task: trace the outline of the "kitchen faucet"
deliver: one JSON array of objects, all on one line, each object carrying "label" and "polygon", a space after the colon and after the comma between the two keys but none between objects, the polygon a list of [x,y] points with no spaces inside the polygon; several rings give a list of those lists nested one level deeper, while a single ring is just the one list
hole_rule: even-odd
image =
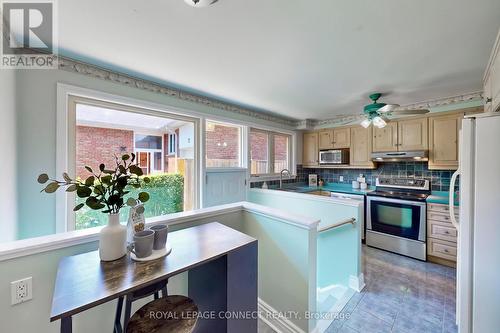
[{"label": "kitchen faucet", "polygon": [[283,187],[283,175],[285,172],[288,176],[288,179],[290,179],[291,175],[289,170],[287,169],[283,169],[282,171],[281,169],[280,176],[280,184],[279,188],[282,189]]}]

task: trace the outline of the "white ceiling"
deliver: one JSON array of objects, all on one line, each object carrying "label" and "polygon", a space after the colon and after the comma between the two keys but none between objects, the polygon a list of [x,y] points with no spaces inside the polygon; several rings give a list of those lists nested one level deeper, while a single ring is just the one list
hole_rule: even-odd
[{"label": "white ceiling", "polygon": [[354,114],[360,112],[370,92],[377,91],[390,93],[384,101],[403,105],[480,90],[483,72],[500,25],[500,0],[357,0],[221,0],[208,8],[192,8],[180,0],[84,0],[59,0],[59,45],[61,54],[135,75],[214,96],[243,105],[298,119],[310,118],[325,119],[341,114]]}]

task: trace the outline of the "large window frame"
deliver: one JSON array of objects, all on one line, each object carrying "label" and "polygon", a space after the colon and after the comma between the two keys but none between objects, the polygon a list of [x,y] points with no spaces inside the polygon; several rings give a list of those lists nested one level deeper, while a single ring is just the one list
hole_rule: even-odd
[{"label": "large window frame", "polygon": [[[187,116],[189,110],[179,110],[154,103],[135,99],[62,84],[58,84],[57,135],[56,173],[61,174],[66,171],[71,175],[76,173],[76,104],[84,104],[147,115],[194,123],[195,168],[194,172],[195,194],[193,200],[193,209],[199,208],[201,199],[200,190],[200,165],[199,161],[200,155],[201,129],[201,117]],[[56,194],[56,233],[66,232],[75,230],[75,215],[72,208],[75,200],[75,194],[59,190]]]},{"label": "large window frame", "polygon": [[[251,179],[251,181],[255,181],[270,180],[278,178],[281,170],[274,170],[275,166],[275,136],[286,136],[288,139],[287,155],[288,169],[294,177],[296,172],[296,167],[294,164],[295,159],[294,146],[295,137],[293,134],[274,130],[270,130],[253,127],[250,127],[249,131],[248,148],[249,152],[248,163],[248,167]],[[252,160],[250,155],[251,153],[251,141],[250,136],[252,132],[267,134],[268,138],[267,143],[268,144],[267,151],[268,173],[259,173],[253,174],[251,171],[251,166]]]}]

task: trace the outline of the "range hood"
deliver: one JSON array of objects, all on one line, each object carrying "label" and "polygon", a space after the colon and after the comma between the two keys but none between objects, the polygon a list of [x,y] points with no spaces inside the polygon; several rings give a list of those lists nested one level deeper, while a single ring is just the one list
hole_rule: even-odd
[{"label": "range hood", "polygon": [[420,151],[408,151],[388,152],[384,152],[372,153],[372,161],[377,162],[389,162],[408,161],[412,160],[413,161],[428,161],[428,150],[422,150]]}]

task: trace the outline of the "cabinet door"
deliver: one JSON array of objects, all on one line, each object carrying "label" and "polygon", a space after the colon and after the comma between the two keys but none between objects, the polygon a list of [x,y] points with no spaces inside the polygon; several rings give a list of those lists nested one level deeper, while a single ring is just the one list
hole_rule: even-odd
[{"label": "cabinet door", "polygon": [[342,128],[338,129],[334,129],[333,132],[333,145],[335,149],[345,148],[349,148],[350,146],[350,139],[351,141],[350,132],[351,128]]},{"label": "cabinet door", "polygon": [[334,148],[333,139],[333,130],[323,130],[325,131],[320,131],[318,135],[319,137],[319,149],[330,149]]},{"label": "cabinet door", "polygon": [[303,164],[307,166],[314,166],[318,165],[319,154],[318,143],[318,133],[305,133],[303,136]]},{"label": "cabinet door", "polygon": [[401,151],[428,150],[428,123],[427,118],[421,118],[419,119],[414,119],[402,121],[398,121],[398,150]]},{"label": "cabinet door", "polygon": [[374,127],[373,130],[373,152],[385,152],[396,151],[398,150],[397,141],[398,132],[397,130],[398,126],[398,122],[389,122],[384,128],[380,128]]},{"label": "cabinet door", "polygon": [[429,138],[430,142],[429,159],[429,169],[435,169],[452,170],[458,168],[458,147],[459,131],[461,124],[462,114],[455,115],[435,117],[429,118],[429,127],[430,133]]},{"label": "cabinet door", "polygon": [[360,166],[373,167],[373,162],[371,161],[372,145],[372,127],[366,128],[360,127],[356,127],[351,129],[351,142],[350,161],[350,165],[356,166]]}]

